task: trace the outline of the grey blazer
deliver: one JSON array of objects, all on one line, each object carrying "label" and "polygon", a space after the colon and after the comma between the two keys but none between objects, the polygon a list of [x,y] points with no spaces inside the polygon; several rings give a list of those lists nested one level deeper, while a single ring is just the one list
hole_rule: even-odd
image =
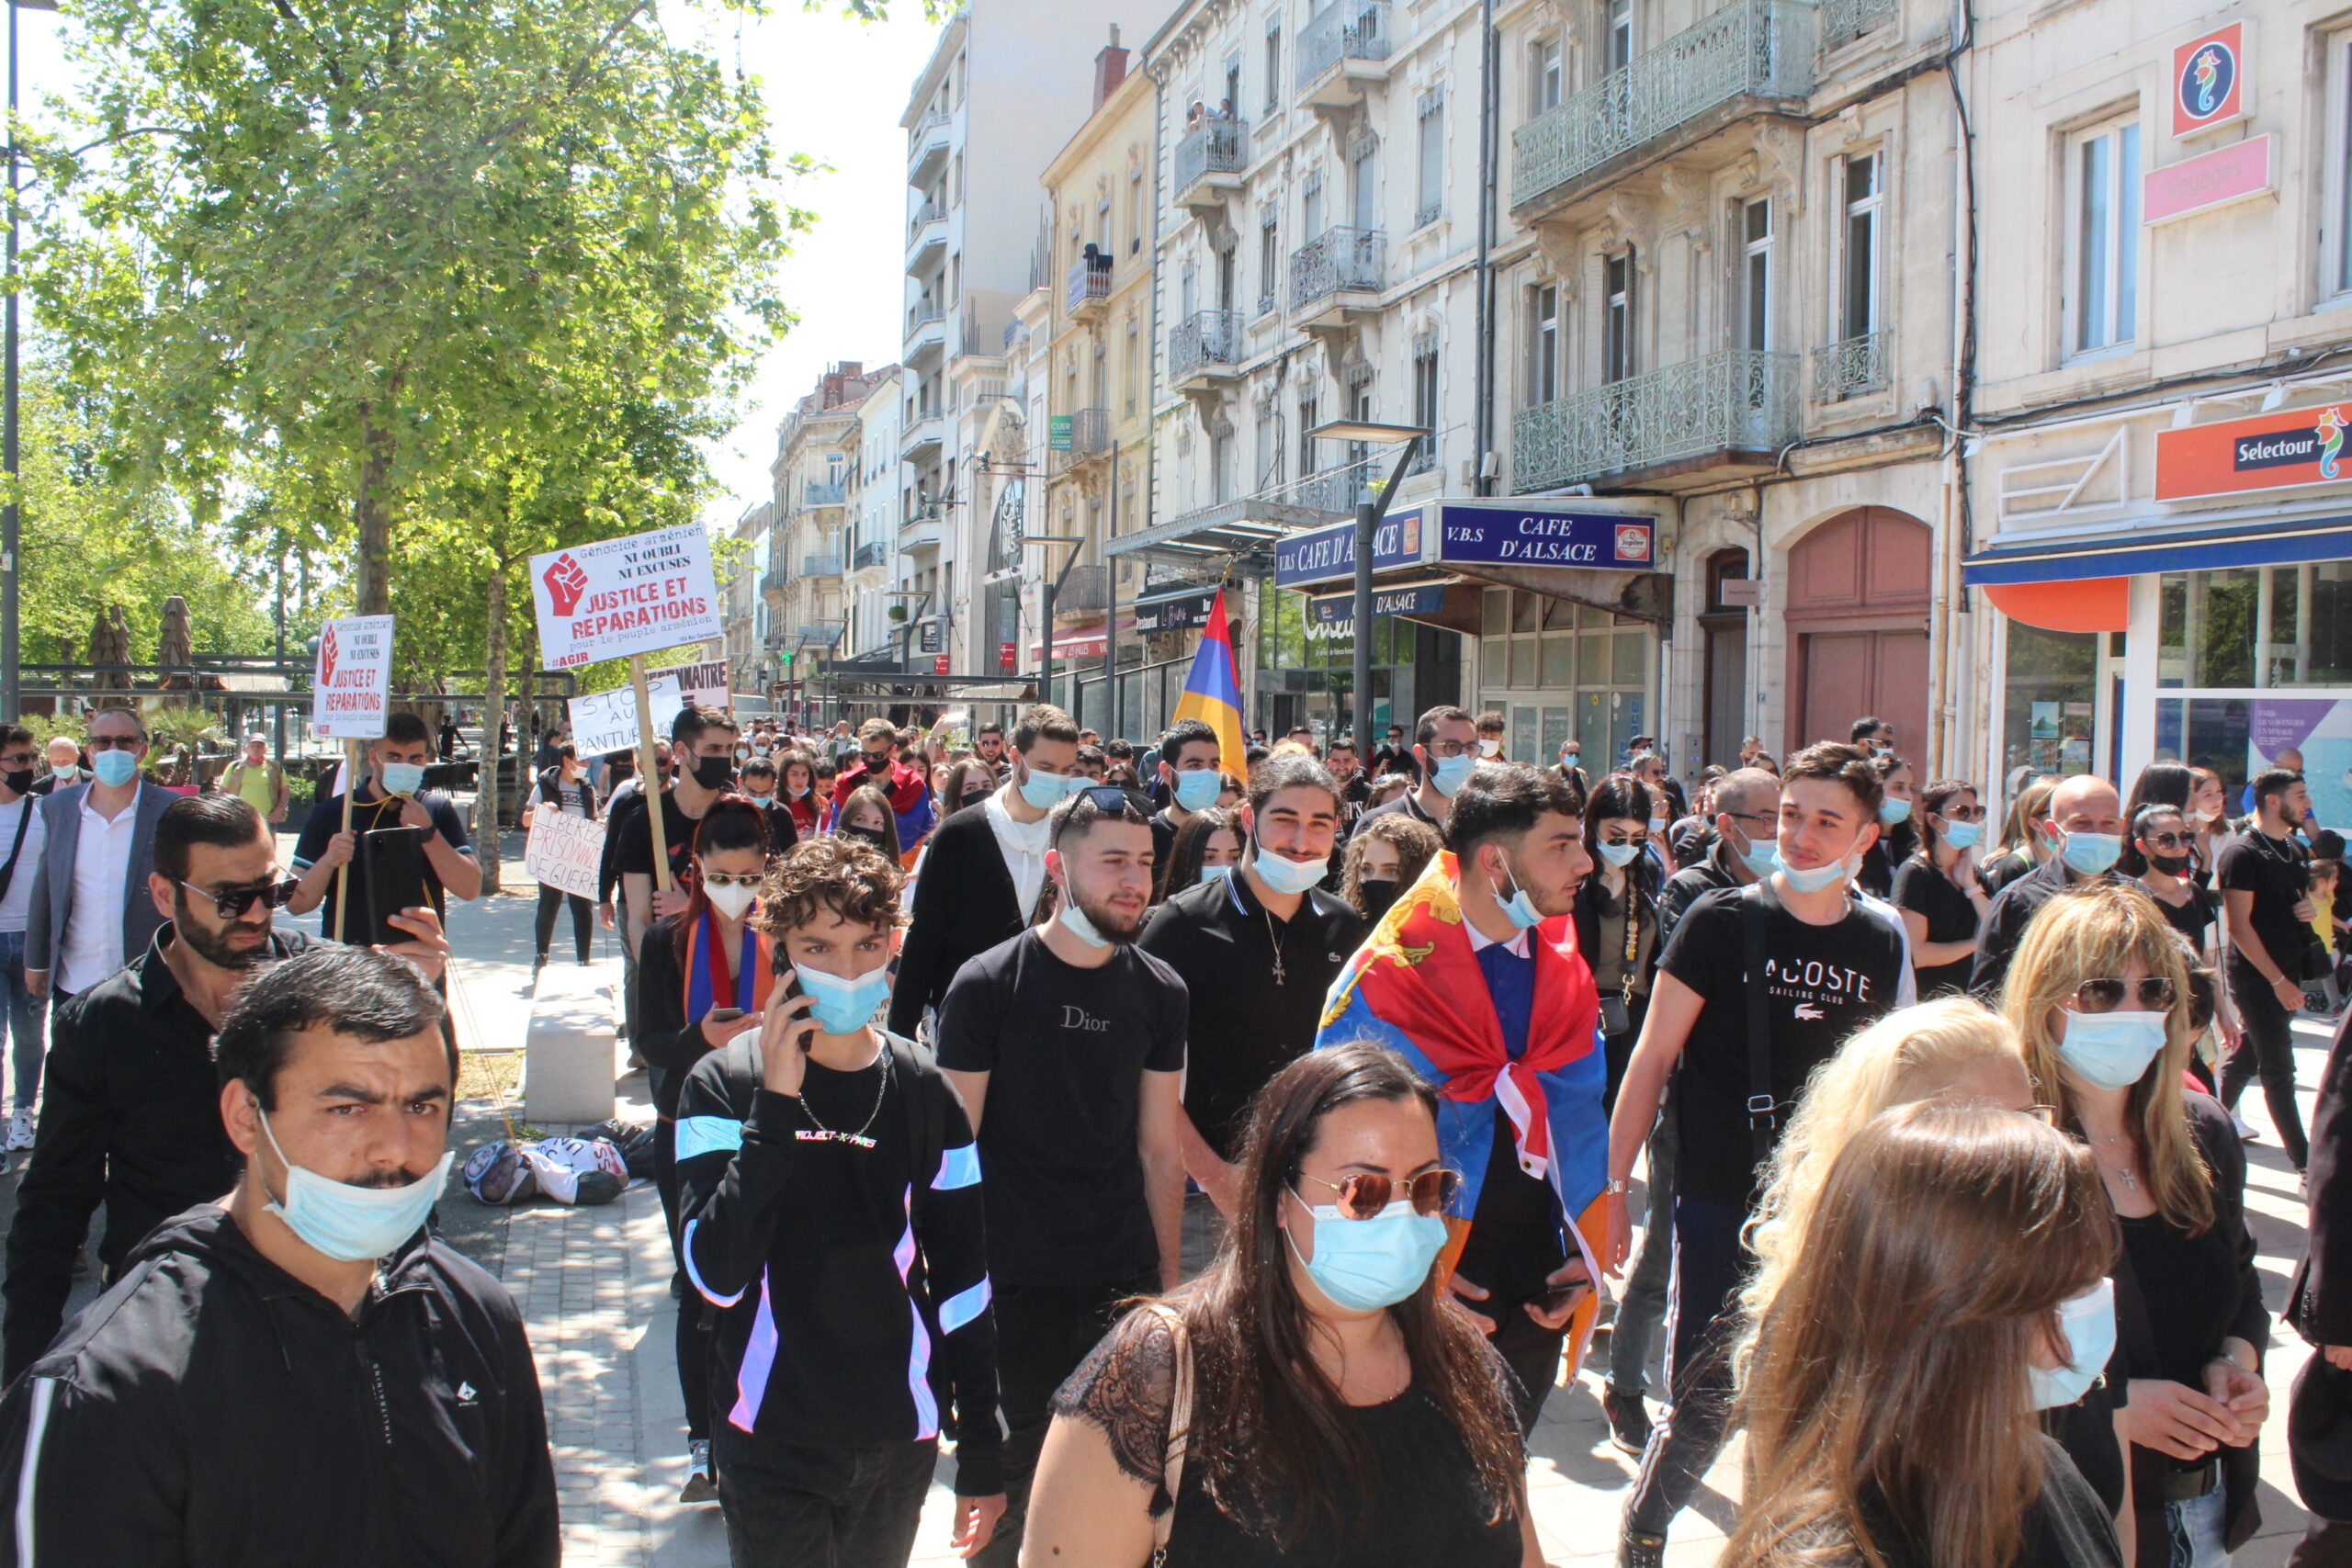
[{"label": "grey blazer", "polygon": [[[86,782],[35,799],[44,814],[45,840],[29,904],[24,962],[27,970],[53,972],[72,918],[80,816],[90,784]],[[153,866],[156,824],[165,809],[180,796],[142,779],[132,807],[136,816],[121,912],[126,963],[143,956],[163,919],[148,892],[147,882]]]}]

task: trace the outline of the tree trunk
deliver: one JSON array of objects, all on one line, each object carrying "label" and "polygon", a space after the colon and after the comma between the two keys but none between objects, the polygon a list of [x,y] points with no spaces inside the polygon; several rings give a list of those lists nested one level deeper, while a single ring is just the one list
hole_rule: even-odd
[{"label": "tree trunk", "polygon": [[483,762],[478,800],[476,855],[482,870],[485,894],[501,892],[499,752],[497,739],[503,710],[508,650],[507,642],[508,595],[504,562],[498,562],[489,576],[486,596],[486,645]]},{"label": "tree trunk", "polygon": [[354,511],[357,547],[355,615],[390,615],[389,570],[392,527],[391,472],[395,455],[395,437],[390,430],[375,420],[372,404],[362,404],[359,411],[362,451]]}]

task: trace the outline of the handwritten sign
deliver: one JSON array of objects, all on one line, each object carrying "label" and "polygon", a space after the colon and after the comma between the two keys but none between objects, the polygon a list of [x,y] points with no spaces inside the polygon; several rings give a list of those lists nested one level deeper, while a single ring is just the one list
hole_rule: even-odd
[{"label": "handwritten sign", "polygon": [[394,619],[393,615],[332,618],[325,623],[320,639],[313,680],[312,723],[318,737],[338,739],[368,739],[384,736],[388,716]]},{"label": "handwritten sign", "polygon": [[[576,752],[582,758],[636,749],[641,741],[639,716],[633,688],[625,686],[612,691],[567,699],[568,718]],[[673,673],[666,672],[649,678],[648,690],[656,738],[666,736],[669,724],[684,705],[679,686]]]},{"label": "handwritten sign", "polygon": [[565,893],[594,900],[598,892],[598,875],[607,829],[604,819],[571,816],[543,801],[536,807],[526,847],[526,872],[537,883],[561,888]]},{"label": "handwritten sign", "polygon": [[685,699],[694,702],[698,707],[732,710],[731,663],[725,659],[668,668],[663,673],[674,677]]},{"label": "handwritten sign", "polygon": [[568,668],[604,659],[651,653],[723,636],[720,603],[716,592],[707,533],[699,524],[689,525],[533,556],[531,565],[534,602],[545,669]]}]

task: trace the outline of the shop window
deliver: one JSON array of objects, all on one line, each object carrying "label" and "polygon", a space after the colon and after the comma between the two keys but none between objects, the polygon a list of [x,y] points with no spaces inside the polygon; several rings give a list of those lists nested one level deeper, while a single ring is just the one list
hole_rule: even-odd
[{"label": "shop window", "polygon": [[2012,619],[2007,623],[2006,701],[2002,774],[2021,764],[2047,773],[2071,774],[2092,771],[2098,634],[2049,631]]},{"label": "shop window", "polygon": [[2161,577],[2159,595],[2159,685],[2203,689],[2352,686],[2352,561],[2319,561],[2268,567],[2166,573]]}]

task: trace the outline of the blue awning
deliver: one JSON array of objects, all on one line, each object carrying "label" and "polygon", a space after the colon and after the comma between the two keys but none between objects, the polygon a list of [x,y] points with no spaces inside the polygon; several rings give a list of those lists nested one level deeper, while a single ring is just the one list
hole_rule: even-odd
[{"label": "blue awning", "polygon": [[2171,571],[2270,565],[2352,558],[2352,514],[2265,523],[2243,521],[2203,529],[2155,534],[2141,531],[1990,548],[1964,558],[1964,581],[1974,586],[2081,580]]}]

